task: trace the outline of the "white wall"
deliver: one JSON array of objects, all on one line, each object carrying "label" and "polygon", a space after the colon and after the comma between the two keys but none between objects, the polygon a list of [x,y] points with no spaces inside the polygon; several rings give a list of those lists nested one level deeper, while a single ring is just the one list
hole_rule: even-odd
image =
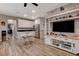
[{"label": "white wall", "polygon": [[78,34],[79,34],[79,20],[75,20],[75,33]]},{"label": "white wall", "polygon": [[25,28],[33,28],[34,22],[35,21],[31,21],[20,19],[18,21],[18,27]]}]

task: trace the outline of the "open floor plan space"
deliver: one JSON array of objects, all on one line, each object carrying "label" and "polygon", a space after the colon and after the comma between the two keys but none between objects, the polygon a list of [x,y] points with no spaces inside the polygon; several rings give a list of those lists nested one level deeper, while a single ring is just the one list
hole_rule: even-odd
[{"label": "open floor plan space", "polygon": [[0,56],[78,56],[79,54],[79,3],[0,3]]},{"label": "open floor plan space", "polygon": [[[32,43],[28,45],[29,44],[24,44],[20,43],[20,45],[16,43],[18,42],[15,40],[9,40],[2,43],[1,42],[0,49],[0,55],[3,56],[74,56],[74,54],[69,53],[65,51],[61,50],[51,46],[49,46],[43,43],[40,39],[32,38],[30,38],[34,40],[33,41]],[[26,42],[25,41],[25,43],[26,43]]]}]

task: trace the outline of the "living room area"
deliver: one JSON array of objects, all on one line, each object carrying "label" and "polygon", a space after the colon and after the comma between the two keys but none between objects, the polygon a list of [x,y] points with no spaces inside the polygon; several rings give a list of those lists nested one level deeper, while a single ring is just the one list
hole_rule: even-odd
[{"label": "living room area", "polygon": [[75,56],[79,55],[79,3],[0,3],[0,56]]}]

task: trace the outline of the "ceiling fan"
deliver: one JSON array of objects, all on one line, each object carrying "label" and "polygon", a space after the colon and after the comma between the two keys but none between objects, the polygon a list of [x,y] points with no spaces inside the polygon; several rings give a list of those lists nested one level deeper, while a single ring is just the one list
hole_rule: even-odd
[{"label": "ceiling fan", "polygon": [[[38,6],[38,4],[36,3],[30,3],[34,5],[34,6]],[[27,3],[24,3],[24,7],[27,7]]]}]

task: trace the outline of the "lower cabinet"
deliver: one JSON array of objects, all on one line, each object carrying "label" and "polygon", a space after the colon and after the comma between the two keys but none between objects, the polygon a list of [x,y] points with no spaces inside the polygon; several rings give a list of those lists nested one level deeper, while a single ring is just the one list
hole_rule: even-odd
[{"label": "lower cabinet", "polygon": [[75,54],[79,54],[79,40],[75,40],[67,38],[61,37],[56,37],[46,36],[45,39],[45,43],[52,46],[62,49]]},{"label": "lower cabinet", "polygon": [[52,45],[52,42],[50,37],[49,36],[45,36],[45,43],[49,45]]}]

